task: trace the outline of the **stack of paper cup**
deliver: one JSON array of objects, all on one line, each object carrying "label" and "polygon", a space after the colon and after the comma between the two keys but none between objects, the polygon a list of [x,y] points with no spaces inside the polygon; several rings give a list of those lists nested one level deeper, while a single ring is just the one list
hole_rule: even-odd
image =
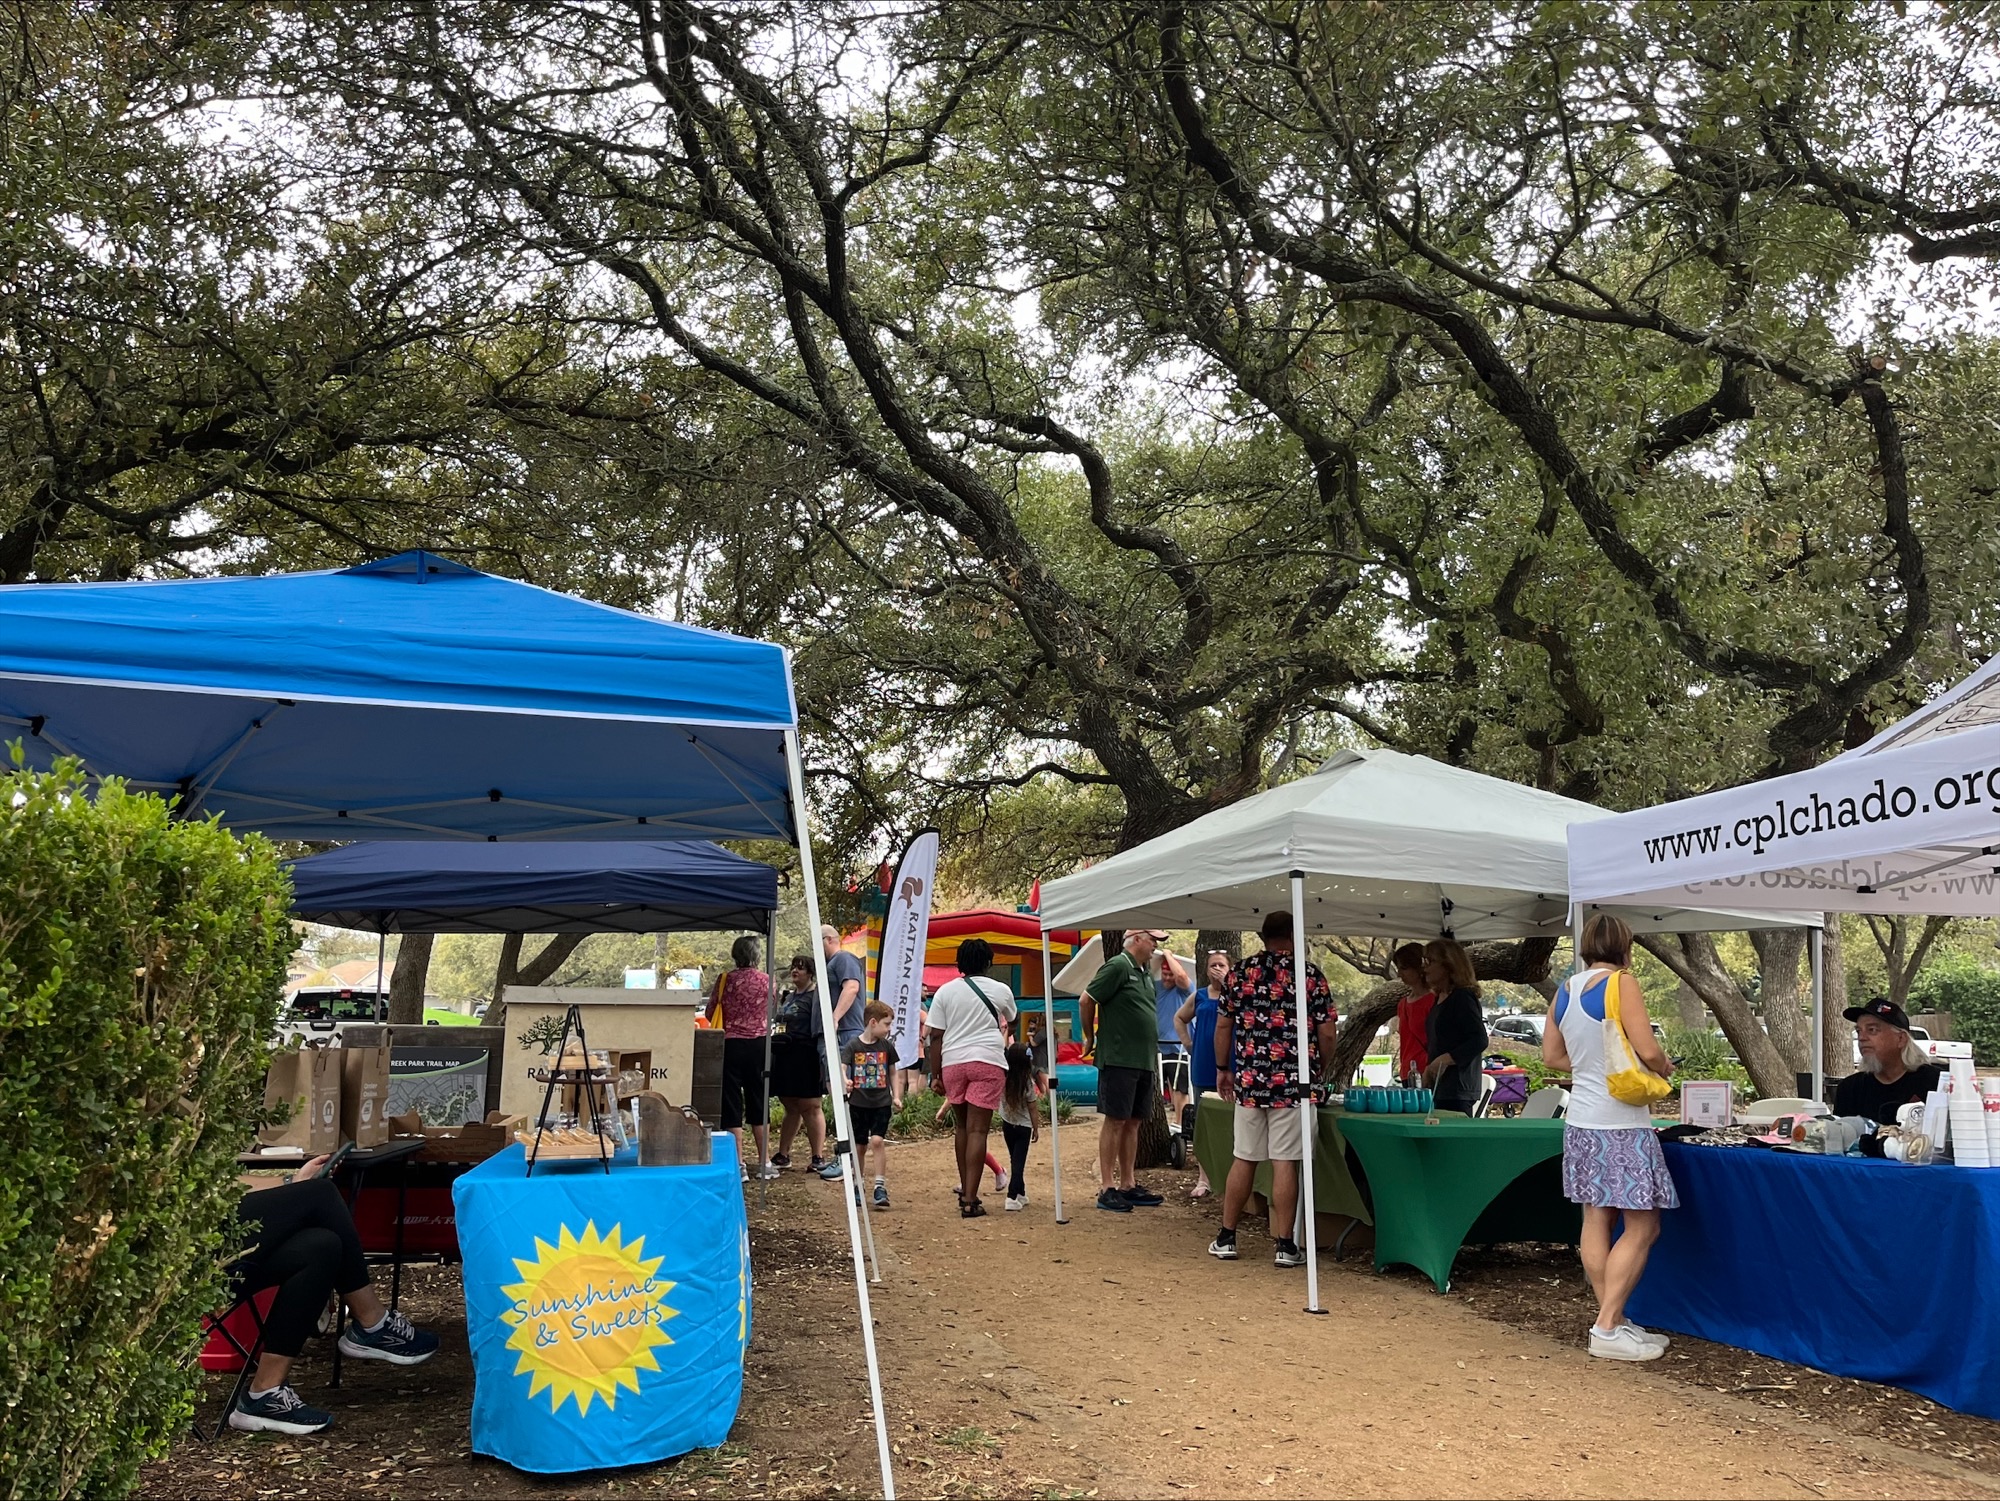
[{"label": "stack of paper cup", "polygon": [[1994,1164],[1994,1157],[1988,1142],[1985,1101],[1975,1085],[1962,1084],[1954,1071],[1949,1103],[1950,1136],[1955,1162],[1962,1167],[1988,1167]]},{"label": "stack of paper cup", "polygon": [[1973,1092],[1979,1088],[1973,1060],[1968,1058],[1956,1057],[1949,1060],[1950,1066],[1948,1081],[1949,1087]]},{"label": "stack of paper cup", "polygon": [[2000,1164],[2000,1078],[1987,1078],[1979,1081],[1979,1090],[1983,1109],[1989,1164]]}]

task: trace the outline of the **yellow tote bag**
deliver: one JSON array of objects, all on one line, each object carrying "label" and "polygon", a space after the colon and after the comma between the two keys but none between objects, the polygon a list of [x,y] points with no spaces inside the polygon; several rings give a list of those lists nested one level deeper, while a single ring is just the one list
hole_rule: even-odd
[{"label": "yellow tote bag", "polygon": [[1634,1053],[1620,1019],[1619,993],[1627,977],[1624,971],[1615,971],[1606,979],[1605,1018],[1603,1024],[1603,1044],[1606,1062],[1606,1087],[1613,1099],[1630,1105],[1647,1106],[1667,1096],[1671,1090],[1670,1083],[1641,1064]]}]

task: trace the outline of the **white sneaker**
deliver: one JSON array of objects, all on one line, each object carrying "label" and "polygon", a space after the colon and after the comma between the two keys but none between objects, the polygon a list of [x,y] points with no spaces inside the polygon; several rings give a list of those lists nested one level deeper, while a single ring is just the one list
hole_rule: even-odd
[{"label": "white sneaker", "polygon": [[772,1164],[766,1162],[759,1170],[756,1176],[760,1181],[775,1181],[781,1178],[783,1170]]},{"label": "white sneaker", "polygon": [[1025,1210],[1029,1205],[1025,1195],[1016,1197],[1011,1196],[1007,1198],[1004,1207],[1007,1212],[1017,1212]]},{"label": "white sneaker", "polygon": [[1664,1347],[1644,1339],[1633,1326],[1622,1324],[1616,1331],[1607,1334],[1592,1326],[1590,1334],[1589,1352],[1592,1357],[1614,1360],[1641,1362],[1659,1359],[1664,1354]]},{"label": "white sneaker", "polygon": [[1647,1329],[1627,1319],[1621,1327],[1632,1332],[1645,1342],[1656,1346],[1663,1351],[1671,1345],[1671,1339],[1668,1335]]}]

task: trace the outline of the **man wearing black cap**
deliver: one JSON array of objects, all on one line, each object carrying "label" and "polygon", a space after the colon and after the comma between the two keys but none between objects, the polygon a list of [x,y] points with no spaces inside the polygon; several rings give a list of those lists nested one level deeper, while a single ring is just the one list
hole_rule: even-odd
[{"label": "man wearing black cap", "polygon": [[1909,1035],[1909,1019],[1901,1007],[1880,996],[1861,1006],[1847,1008],[1842,1014],[1855,1024],[1863,1071],[1839,1082],[1832,1107],[1836,1116],[1862,1116],[1883,1124],[1893,1124],[1900,1105],[1920,1101],[1939,1086],[1942,1069],[1931,1063]]}]

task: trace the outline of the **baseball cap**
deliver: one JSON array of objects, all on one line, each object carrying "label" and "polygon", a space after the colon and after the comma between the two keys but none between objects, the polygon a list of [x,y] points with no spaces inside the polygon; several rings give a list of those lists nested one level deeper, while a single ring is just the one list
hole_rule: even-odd
[{"label": "baseball cap", "polygon": [[1884,997],[1877,997],[1860,1006],[1846,1008],[1842,1014],[1850,1022],[1857,1021],[1864,1016],[1871,1016],[1892,1026],[1907,1031],[1912,1024],[1903,1008]]}]

